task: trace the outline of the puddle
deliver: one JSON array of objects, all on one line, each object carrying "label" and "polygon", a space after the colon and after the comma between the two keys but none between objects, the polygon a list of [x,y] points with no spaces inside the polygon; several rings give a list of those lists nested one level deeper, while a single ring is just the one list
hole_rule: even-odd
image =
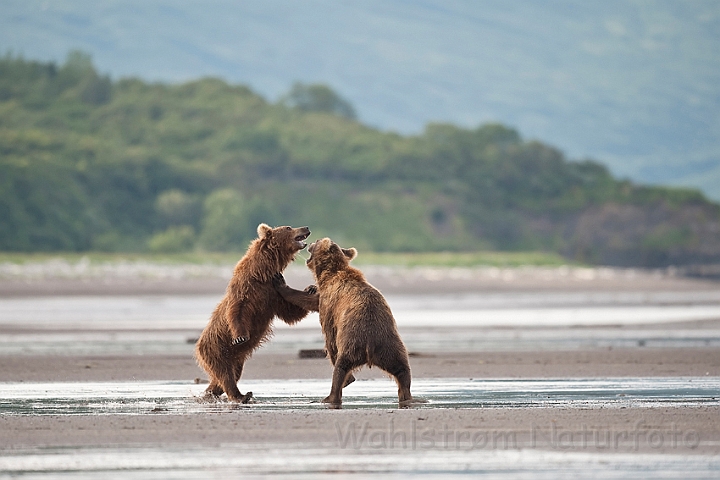
[{"label": "puddle", "polygon": [[527,450],[462,452],[458,451],[349,451],[325,448],[304,448],[298,444],[284,447],[242,444],[238,445],[223,445],[213,448],[163,448],[150,446],[139,448],[105,448],[43,449],[0,453],[0,477],[48,478],[163,479],[216,478],[240,474],[243,478],[288,477],[306,479],[337,477],[346,478],[350,475],[355,479],[400,478],[438,479],[443,478],[526,479],[543,480],[679,478],[684,479],[715,479],[720,471],[720,458],[693,455],[604,454]]},{"label": "puddle", "polygon": [[[207,402],[201,399],[205,386],[180,382],[52,383],[0,383],[0,415],[76,415],[197,414],[238,409],[245,410],[301,410],[326,408],[319,400],[328,394],[330,386],[329,378],[304,380],[250,380],[241,382],[242,391],[254,391],[254,403],[241,405],[220,401]],[[462,379],[419,379],[413,382],[413,394],[429,402],[415,408],[524,408],[562,406],[566,408],[628,408],[668,406],[720,405],[720,377],[649,377],[645,378],[578,379],[525,379],[521,380],[491,379],[474,380]],[[397,392],[395,384],[388,379],[358,380],[344,390],[343,409],[376,409],[397,408]]]}]

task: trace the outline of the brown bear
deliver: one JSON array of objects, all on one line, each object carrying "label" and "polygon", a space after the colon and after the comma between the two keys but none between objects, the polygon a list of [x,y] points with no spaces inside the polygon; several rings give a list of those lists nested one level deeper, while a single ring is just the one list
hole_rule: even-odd
[{"label": "brown bear", "polygon": [[274,286],[286,300],[307,310],[319,311],[320,321],[325,338],[327,352],[334,367],[331,392],[323,401],[334,406],[340,406],[342,402],[342,388],[353,381],[352,372],[365,364],[379,367],[391,375],[397,381],[400,406],[406,406],[413,402],[410,390],[411,376],[407,351],[399,335],[393,315],[383,295],[367,281],[361,271],[348,264],[357,254],[356,248],[343,249],[328,238],[323,238],[307,247],[311,255],[306,264],[313,273],[317,284],[317,294],[312,285],[303,291],[293,289],[286,284],[281,274],[274,275]]},{"label": "brown bear", "polygon": [[213,312],[208,324],[196,344],[195,356],[199,365],[208,373],[211,381],[205,393],[218,396],[225,392],[229,400],[245,403],[252,397],[252,393],[241,394],[237,385],[242,373],[244,364],[252,354],[272,333],[272,320],[276,316],[288,324],[294,324],[306,316],[307,310],[284,299],[273,287],[272,280],[273,274],[283,271],[301,250],[306,247],[305,240],[311,233],[308,227],[295,228],[288,226],[272,228],[265,224],[260,224],[257,231],[258,237],[250,245],[246,253],[236,265],[224,297]]}]

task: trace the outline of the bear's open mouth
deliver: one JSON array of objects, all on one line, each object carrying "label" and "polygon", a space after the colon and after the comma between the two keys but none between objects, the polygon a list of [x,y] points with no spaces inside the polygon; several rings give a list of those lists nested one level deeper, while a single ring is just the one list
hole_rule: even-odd
[{"label": "bear's open mouth", "polygon": [[308,251],[310,254],[306,261],[306,264],[309,264],[313,257],[313,253],[316,242],[312,242],[308,248]]},{"label": "bear's open mouth", "polygon": [[311,232],[307,232],[296,236],[294,239],[297,243],[299,248],[302,249],[306,247],[308,245],[303,241],[308,238]]}]

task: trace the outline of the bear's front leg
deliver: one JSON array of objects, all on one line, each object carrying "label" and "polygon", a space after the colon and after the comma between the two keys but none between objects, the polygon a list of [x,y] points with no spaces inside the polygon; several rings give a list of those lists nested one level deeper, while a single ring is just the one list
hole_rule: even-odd
[{"label": "bear's front leg", "polygon": [[274,289],[288,302],[306,310],[315,312],[319,311],[319,295],[317,292],[317,288],[313,285],[309,286],[303,291],[297,290],[292,288],[287,285],[282,273],[276,273],[273,277],[272,281]]}]

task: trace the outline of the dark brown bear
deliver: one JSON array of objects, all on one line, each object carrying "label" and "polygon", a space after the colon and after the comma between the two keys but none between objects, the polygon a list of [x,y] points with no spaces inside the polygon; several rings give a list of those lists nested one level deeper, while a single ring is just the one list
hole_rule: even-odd
[{"label": "dark brown bear", "polygon": [[288,324],[294,324],[306,316],[308,311],[283,299],[272,285],[273,274],[284,270],[295,257],[307,245],[304,241],[311,233],[308,227],[293,228],[289,226],[273,228],[261,223],[258,227],[258,238],[251,243],[246,253],[236,266],[225,295],[214,311],[196,346],[195,354],[198,364],[210,375],[210,384],[206,390],[207,394],[218,396],[225,392],[230,400],[245,403],[252,397],[252,393],[241,394],[237,385],[242,373],[244,364],[254,350],[260,346],[272,332],[271,324],[275,315]]},{"label": "dark brown bear", "polygon": [[325,338],[327,352],[334,367],[331,392],[323,401],[337,407],[342,404],[342,388],[353,381],[352,372],[363,365],[377,366],[393,376],[398,385],[399,404],[404,407],[414,401],[410,393],[411,375],[407,351],[398,333],[393,315],[386,301],[380,292],[367,282],[361,271],[348,264],[357,255],[356,249],[343,249],[328,238],[324,238],[308,246],[311,256],[307,261],[308,268],[313,272],[317,285],[317,293],[310,287],[304,291],[295,290],[286,285],[282,275],[276,275],[274,281],[275,286],[285,299],[307,310],[319,311],[320,321]]}]

